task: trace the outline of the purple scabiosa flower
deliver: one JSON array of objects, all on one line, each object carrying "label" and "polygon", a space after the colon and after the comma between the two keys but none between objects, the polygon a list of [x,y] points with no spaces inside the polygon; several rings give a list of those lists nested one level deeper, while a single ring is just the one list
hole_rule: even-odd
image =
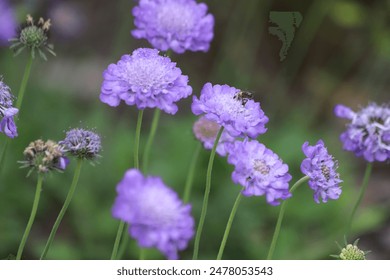
[{"label": "purple scabiosa flower", "polygon": [[17,27],[17,25],[14,13],[12,9],[9,4],[8,0],[0,0],[0,46],[3,45],[8,45],[8,40],[15,36]]},{"label": "purple scabiosa flower", "polygon": [[309,142],[305,142],[302,147],[302,150],[306,157],[301,164],[301,171],[310,178],[308,182],[311,189],[314,190],[314,199],[316,203],[320,203],[319,199],[320,197],[325,204],[328,199],[338,199],[342,191],[339,184],[343,181],[339,179],[339,175],[336,171],[338,164],[328,152],[322,140],[320,140],[313,146],[309,146]]},{"label": "purple scabiosa flower", "polygon": [[196,115],[206,114],[204,116],[209,120],[213,121],[224,127],[229,134],[234,137],[245,137],[256,138],[257,136],[266,132],[265,124],[269,121],[268,120],[260,106],[260,103],[250,99],[239,97],[242,95],[242,91],[227,85],[213,85],[210,83],[206,83],[201,91],[201,94],[199,99],[195,96],[193,97],[192,112]]},{"label": "purple scabiosa flower", "polygon": [[334,112],[337,117],[344,118],[351,120],[347,127],[346,131],[341,134],[340,138],[343,143],[343,147],[345,150],[354,152],[356,156],[360,157],[363,156],[368,162],[379,161],[385,161],[390,159],[390,106],[385,104],[379,105],[373,103],[357,112],[352,111],[351,109],[343,105],[337,105],[334,110]]},{"label": "purple scabiosa flower", "polygon": [[10,91],[9,87],[2,81],[2,77],[0,75],[0,132],[5,133],[8,137],[13,138],[17,136],[17,128],[14,121],[14,116],[18,113],[18,109],[13,107],[13,100],[14,98]]},{"label": "purple scabiosa flower", "polygon": [[156,107],[170,114],[175,114],[178,109],[176,102],[191,95],[192,89],[188,84],[188,76],[183,75],[180,69],[167,57],[161,56],[156,49],[141,48],[136,50],[130,55],[124,55],[117,64],[110,64],[103,74],[104,80],[101,87],[100,101],[106,103],[111,106],[118,106],[121,99],[128,105],[136,105],[139,109],[152,108]]},{"label": "purple scabiosa flower", "polygon": [[233,144],[229,145],[228,152],[228,162],[234,165],[235,169],[232,174],[232,181],[239,184],[244,187],[242,194],[245,196],[260,196],[265,195],[267,202],[271,205],[279,205],[281,200],[285,200],[291,196],[289,189],[289,182],[292,178],[288,171],[288,167],[274,152],[267,148],[262,144],[255,140],[250,140],[246,139],[243,141],[235,141]]},{"label": "purple scabiosa flower", "polygon": [[60,141],[59,143],[63,148],[64,150],[72,155],[82,159],[92,160],[99,156],[99,153],[101,149],[101,141],[99,135],[92,131],[79,128],[75,128],[77,129],[72,129],[66,132],[66,136],[64,140]]},{"label": "purple scabiosa flower", "polygon": [[[211,150],[213,147],[216,138],[221,126],[215,122],[209,120],[203,116],[194,123],[193,130],[195,136],[198,140],[202,142],[205,149]],[[227,155],[227,152],[224,144],[233,142],[236,139],[224,130],[217,146],[216,151],[219,155],[223,157]]]},{"label": "purple scabiosa flower", "polygon": [[23,165],[20,167],[24,168],[28,167],[31,168],[28,175],[35,169],[38,173],[47,173],[53,170],[62,171],[66,168],[69,163],[68,157],[65,157],[63,148],[57,143],[51,140],[45,141],[40,139],[30,143],[26,148],[23,153],[25,157],[25,160],[19,162]]},{"label": "purple scabiosa flower", "polygon": [[139,245],[147,248],[154,247],[161,251],[168,259],[178,259],[178,250],[183,250],[187,247],[189,240],[194,236],[194,220],[190,213],[191,209],[191,205],[184,205],[175,192],[164,184],[162,180],[158,177],[145,177],[136,169],[130,169],[125,174],[122,180],[117,186],[117,196],[112,211],[114,217],[130,224],[129,234],[138,241]]},{"label": "purple scabiosa flower", "polygon": [[208,51],[213,36],[214,18],[211,14],[207,14],[207,5],[203,3],[198,3],[194,0],[140,0],[137,6],[133,8],[133,14],[135,18],[135,22],[136,29],[132,31],[132,35],[137,39],[146,38],[153,47],[163,51],[170,49],[177,53],[182,53],[187,50],[194,51]]}]

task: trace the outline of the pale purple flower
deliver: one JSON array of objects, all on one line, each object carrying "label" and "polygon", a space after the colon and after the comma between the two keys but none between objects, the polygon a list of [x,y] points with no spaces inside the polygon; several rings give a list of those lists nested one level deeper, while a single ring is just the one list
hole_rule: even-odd
[{"label": "pale purple flower", "polygon": [[193,97],[192,112],[196,115],[204,115],[207,119],[215,122],[223,127],[232,137],[247,137],[254,138],[266,132],[265,124],[268,122],[268,118],[264,113],[260,106],[260,103],[250,99],[243,100],[237,96],[242,92],[238,89],[225,85],[213,85],[210,83],[206,83],[201,91],[199,99],[195,96]]},{"label": "pale purple flower", "polygon": [[[209,120],[203,116],[194,123],[193,127],[193,131],[196,138],[203,143],[204,148],[210,150],[212,149],[218,133],[221,127],[220,125],[213,121]],[[216,149],[216,153],[223,157],[227,155],[227,152],[224,144],[233,142],[236,139],[225,131],[222,132],[222,133]]]},{"label": "pale purple flower", "polygon": [[347,125],[346,131],[341,134],[340,138],[343,143],[343,147],[345,150],[354,152],[356,156],[360,157],[363,156],[368,162],[378,161],[382,162],[390,159],[390,106],[385,104],[379,105],[372,103],[357,112],[352,111],[350,108],[343,105],[337,105],[334,110],[335,114],[337,117],[349,119],[351,121]]},{"label": "pale purple flower", "polygon": [[342,191],[339,184],[343,181],[339,179],[339,175],[336,171],[338,164],[328,152],[322,140],[319,140],[314,146],[310,146],[308,142],[305,142],[302,147],[302,150],[306,157],[301,164],[301,171],[310,178],[308,182],[311,189],[314,190],[314,198],[315,202],[320,203],[320,197],[325,204],[328,199],[338,199]]},{"label": "pale purple flower", "polygon": [[186,249],[194,234],[194,220],[191,214],[191,205],[184,205],[175,192],[164,184],[160,177],[145,177],[136,169],[130,169],[125,174],[122,180],[117,186],[117,196],[112,209],[113,216],[129,224],[129,234],[138,241],[139,246],[147,248],[155,247],[159,250],[169,259],[178,259],[178,251]]},{"label": "pale purple flower", "polygon": [[208,52],[213,35],[214,18],[211,14],[207,14],[207,5],[203,3],[198,3],[194,0],[140,0],[137,6],[133,8],[132,12],[135,18],[134,22],[136,29],[132,31],[132,35],[138,39],[147,39],[153,47],[163,51],[171,49],[177,53],[182,53],[187,50]]},{"label": "pale purple flower", "polygon": [[8,45],[8,40],[14,37],[16,34],[17,25],[15,17],[13,10],[9,4],[9,0],[0,0],[0,45]]},{"label": "pale purple flower", "polygon": [[232,181],[244,187],[242,194],[246,196],[265,196],[267,201],[271,205],[276,205],[280,204],[280,200],[284,200],[292,196],[289,190],[289,182],[292,178],[288,171],[288,167],[274,152],[267,148],[262,144],[255,140],[250,140],[246,139],[243,141],[237,141],[230,145],[228,152],[228,162],[236,167],[235,168],[232,174]]},{"label": "pale purple flower", "polygon": [[10,91],[9,87],[2,81],[2,77],[0,75],[0,132],[5,133],[8,137],[13,138],[18,136],[17,129],[14,120],[14,116],[18,113],[18,109],[13,107],[13,100],[14,98]]},{"label": "pale purple flower", "polygon": [[66,136],[64,140],[58,143],[63,147],[65,151],[76,157],[83,159],[91,160],[99,156],[99,153],[101,149],[101,140],[99,135],[92,131],[79,128],[75,128],[77,129],[72,129],[66,132]]},{"label": "pale purple flower", "polygon": [[156,49],[141,48],[136,50],[130,55],[124,55],[117,64],[110,64],[107,69],[103,72],[103,82],[101,88],[100,100],[105,103],[111,106],[118,106],[122,99],[128,105],[135,105],[141,110],[147,108],[158,108],[170,114],[175,114],[178,109],[176,102],[191,95],[193,89],[188,84],[188,76],[183,75],[180,69],[176,67],[176,63],[172,62],[169,57],[161,56]]}]

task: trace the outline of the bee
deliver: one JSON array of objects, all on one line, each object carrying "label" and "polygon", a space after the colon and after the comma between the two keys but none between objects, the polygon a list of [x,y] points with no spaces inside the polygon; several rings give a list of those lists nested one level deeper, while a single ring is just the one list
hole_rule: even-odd
[{"label": "bee", "polygon": [[254,96],[254,94],[248,91],[239,91],[235,94],[234,99],[241,101],[241,102],[244,107],[248,100],[253,100]]}]

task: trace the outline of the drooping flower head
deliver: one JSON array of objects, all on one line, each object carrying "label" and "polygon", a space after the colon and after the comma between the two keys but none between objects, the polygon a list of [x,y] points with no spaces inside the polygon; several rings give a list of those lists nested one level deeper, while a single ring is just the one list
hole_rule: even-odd
[{"label": "drooping flower head", "polygon": [[26,23],[21,27],[17,38],[11,39],[12,45],[9,47],[14,50],[16,56],[17,55],[27,48],[29,50],[32,57],[34,58],[37,51],[42,59],[47,60],[44,50],[55,56],[54,50],[52,45],[48,43],[49,36],[48,36],[51,23],[50,19],[46,20],[46,21],[42,18],[39,19],[37,23],[34,23],[34,19],[28,14],[26,18]]},{"label": "drooping flower head", "polygon": [[246,196],[265,196],[267,201],[271,205],[276,205],[280,204],[280,200],[284,200],[290,197],[291,193],[289,191],[289,182],[292,178],[288,171],[288,167],[274,152],[267,148],[262,144],[255,140],[250,140],[246,139],[243,141],[236,141],[228,147],[228,162],[236,167],[235,168],[232,174],[232,181],[244,187],[242,194]]},{"label": "drooping flower head", "polygon": [[107,69],[103,72],[103,82],[101,88],[100,100],[105,103],[111,106],[118,106],[122,99],[128,105],[136,105],[138,109],[153,108],[158,108],[170,114],[175,114],[178,109],[176,102],[191,95],[192,89],[188,84],[188,76],[183,75],[180,69],[176,67],[176,63],[172,62],[169,57],[160,56],[157,49],[140,48],[136,50],[130,55],[124,55],[117,64],[110,64]]},{"label": "drooping flower head", "polygon": [[269,121],[268,120],[260,106],[260,102],[256,102],[252,99],[242,98],[242,91],[227,85],[213,85],[210,83],[206,83],[201,91],[199,99],[195,96],[193,97],[192,112],[196,115],[204,114],[205,118],[215,122],[223,127],[232,137],[245,137],[256,138],[257,136],[266,132],[265,124]]},{"label": "drooping flower head", "polygon": [[14,120],[14,116],[18,113],[18,109],[13,107],[13,100],[14,98],[10,91],[9,87],[2,81],[2,77],[0,75],[0,132],[5,133],[8,137],[13,138],[18,136],[17,129]]},{"label": "drooping flower head", "polygon": [[203,3],[198,3],[194,0],[140,0],[138,6],[134,7],[132,12],[135,18],[134,22],[137,29],[132,31],[132,35],[138,39],[147,39],[153,47],[163,51],[171,49],[177,53],[182,53],[187,50],[194,51],[208,51],[213,36],[214,18],[211,14],[207,14],[207,5]]},{"label": "drooping flower head", "polygon": [[[194,123],[193,127],[193,131],[196,138],[203,143],[204,148],[210,150],[212,149],[218,133],[221,127],[220,125],[213,121],[209,120],[203,116]],[[216,149],[216,152],[221,156],[226,156],[227,152],[224,144],[233,142],[236,139],[230,135],[227,131],[223,131]]]},{"label": "drooping flower head", "polygon": [[356,156],[360,157],[363,156],[368,162],[379,161],[385,161],[390,159],[390,106],[385,104],[379,105],[373,103],[357,112],[352,111],[351,109],[343,105],[336,105],[334,112],[337,117],[349,119],[351,121],[347,126],[346,131],[341,134],[340,138],[343,143],[343,147],[345,150],[354,152]]},{"label": "drooping flower head", "polygon": [[194,234],[194,220],[190,213],[191,209],[191,205],[184,205],[175,192],[164,184],[160,177],[145,177],[137,169],[130,169],[125,174],[122,180],[117,186],[117,196],[112,209],[113,216],[129,224],[129,234],[138,241],[139,246],[149,248],[154,247],[161,251],[168,259],[178,259],[178,251],[185,249],[192,238]]},{"label": "drooping flower head", "polygon": [[302,147],[302,150],[306,157],[301,164],[301,171],[310,178],[308,182],[311,189],[314,190],[314,199],[316,203],[320,203],[320,197],[325,204],[328,199],[338,199],[342,191],[339,184],[343,181],[339,179],[339,175],[336,170],[338,167],[337,161],[329,154],[322,140],[319,140],[314,146],[310,146],[308,142],[305,142]]},{"label": "drooping flower head", "polygon": [[40,139],[30,143],[23,152],[25,160],[19,162],[23,165],[20,167],[24,168],[28,167],[30,168],[29,175],[34,169],[39,173],[47,173],[52,170],[63,171],[67,166],[69,162],[68,158],[64,154],[62,147],[57,143],[51,140],[45,141]]},{"label": "drooping flower head", "polygon": [[8,40],[15,36],[17,27],[15,16],[13,11],[9,4],[8,0],[0,0],[0,46],[2,45],[6,45],[8,44]]},{"label": "drooping flower head", "polygon": [[101,140],[99,135],[92,131],[79,128],[75,128],[68,131],[64,140],[58,143],[64,148],[64,150],[72,155],[77,157],[81,159],[93,160],[98,156],[101,149]]}]

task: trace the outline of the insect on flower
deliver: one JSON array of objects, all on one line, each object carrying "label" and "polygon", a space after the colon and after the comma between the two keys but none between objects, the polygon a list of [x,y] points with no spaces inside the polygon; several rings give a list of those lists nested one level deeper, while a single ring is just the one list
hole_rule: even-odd
[{"label": "insect on flower", "polygon": [[244,91],[240,90],[241,91],[238,91],[234,97],[234,99],[241,101],[241,102],[244,107],[248,100],[252,100],[254,99],[254,95],[253,93],[248,91]]}]

